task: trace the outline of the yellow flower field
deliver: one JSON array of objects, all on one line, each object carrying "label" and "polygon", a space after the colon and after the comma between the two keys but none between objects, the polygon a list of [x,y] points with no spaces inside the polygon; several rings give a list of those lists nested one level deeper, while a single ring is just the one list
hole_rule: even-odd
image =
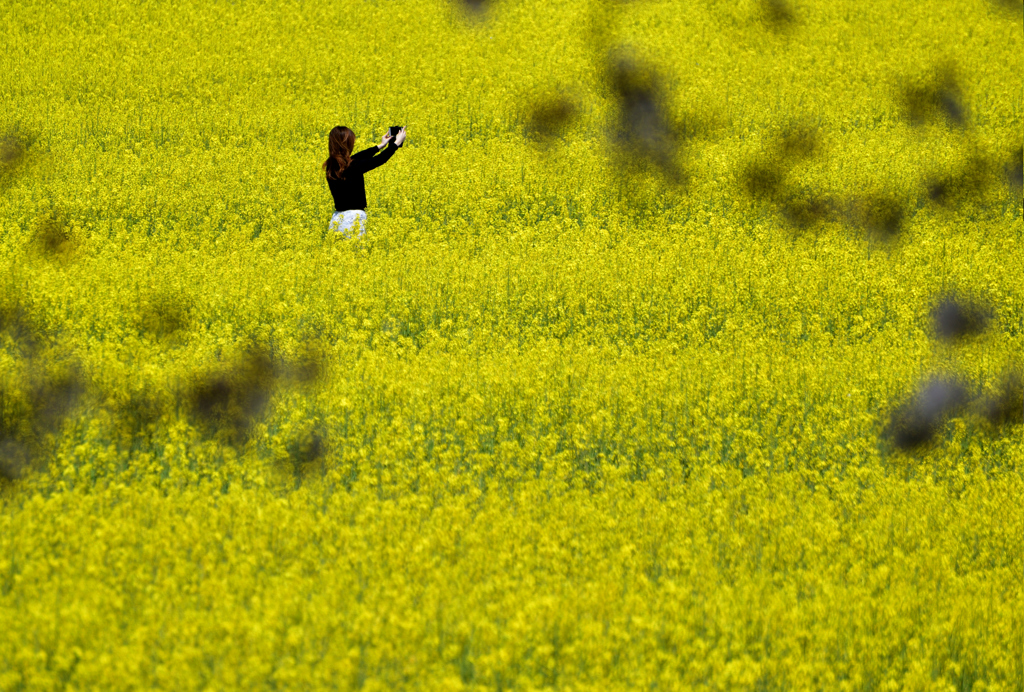
[{"label": "yellow flower field", "polygon": [[[1021,204],[1023,13],[1020,2],[557,0],[168,3],[5,2],[0,16],[0,690],[1024,690],[1024,227]],[[350,125],[362,150],[400,123],[410,138],[386,165],[367,175],[368,234],[352,241],[327,231],[333,204],[321,168],[332,126]]]}]

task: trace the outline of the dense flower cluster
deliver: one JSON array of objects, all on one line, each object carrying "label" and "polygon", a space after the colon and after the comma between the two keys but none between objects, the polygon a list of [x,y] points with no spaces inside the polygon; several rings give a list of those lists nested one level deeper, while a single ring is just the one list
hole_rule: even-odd
[{"label": "dense flower cluster", "polygon": [[[650,2],[367,0],[351,3],[70,2],[10,3],[0,14],[0,679],[0,690],[170,689],[679,690],[1020,690],[1024,684],[1024,443],[1021,360],[1024,344],[1024,236],[1020,190],[1022,16],[998,2]],[[368,175],[368,235],[349,241],[327,231],[332,205],[320,166],[331,126],[350,125],[367,148],[392,124],[407,124],[410,139],[388,164]]]}]

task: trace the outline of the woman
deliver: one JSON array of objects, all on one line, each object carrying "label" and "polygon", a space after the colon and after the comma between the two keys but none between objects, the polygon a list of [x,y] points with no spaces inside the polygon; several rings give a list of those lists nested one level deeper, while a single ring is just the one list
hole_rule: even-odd
[{"label": "woman", "polygon": [[[335,210],[328,228],[351,238],[350,229],[358,225],[358,236],[365,234],[366,211],[366,199],[363,175],[388,161],[405,140],[405,128],[400,129],[393,141],[389,130],[383,137],[380,144],[354,154],[351,153],[355,142],[355,134],[349,127],[337,126],[331,130],[329,137],[329,157],[323,165],[330,190],[335,202]],[[375,156],[376,152],[383,149],[383,153]]]}]

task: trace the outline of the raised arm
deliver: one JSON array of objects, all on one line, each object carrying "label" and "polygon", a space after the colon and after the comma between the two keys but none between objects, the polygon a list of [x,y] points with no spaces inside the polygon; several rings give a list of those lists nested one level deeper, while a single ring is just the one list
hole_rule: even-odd
[{"label": "raised arm", "polygon": [[368,172],[386,163],[393,155],[397,151],[398,147],[394,142],[389,142],[384,150],[377,155],[359,160],[360,169],[364,173]]},{"label": "raised arm", "polygon": [[378,150],[378,146],[373,146],[363,150],[351,155],[351,159],[354,160],[368,159],[373,157],[373,156]]}]

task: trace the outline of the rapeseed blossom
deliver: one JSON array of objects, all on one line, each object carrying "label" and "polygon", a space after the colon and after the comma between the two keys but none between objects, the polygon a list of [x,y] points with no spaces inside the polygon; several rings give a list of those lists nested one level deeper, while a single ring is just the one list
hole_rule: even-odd
[{"label": "rapeseed blossom", "polygon": [[[331,4],[71,3],[10,4],[0,27],[0,596],[0,690],[170,689],[679,690],[1020,690],[1024,681],[1024,405],[1022,394],[1024,228],[1020,192],[1022,31],[1020,14],[983,0],[933,4],[838,2],[641,3],[498,0],[469,9],[437,0]],[[368,233],[352,241],[327,230],[333,206],[320,168],[330,127],[345,124],[369,147],[394,122],[408,125],[409,140],[388,164],[368,174]]]}]

